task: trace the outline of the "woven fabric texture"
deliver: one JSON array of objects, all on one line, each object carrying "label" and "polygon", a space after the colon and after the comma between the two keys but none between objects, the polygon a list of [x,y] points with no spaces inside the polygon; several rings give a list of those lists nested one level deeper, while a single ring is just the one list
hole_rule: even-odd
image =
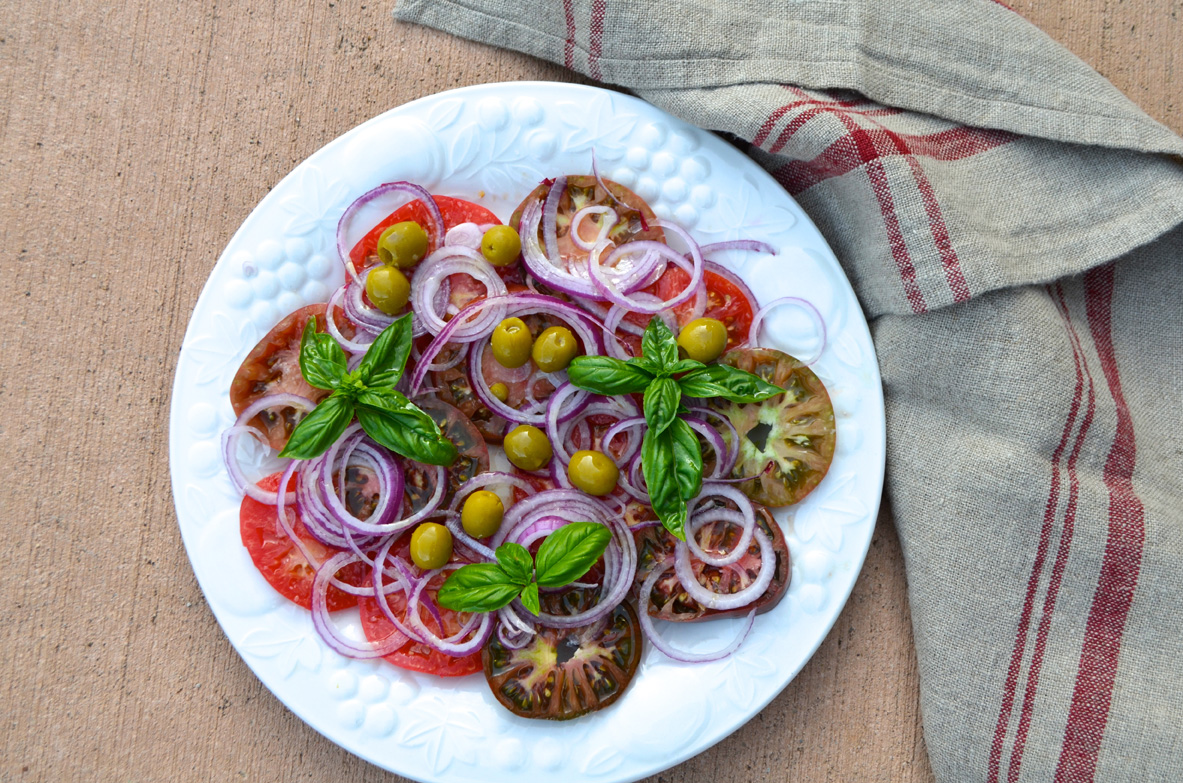
[{"label": "woven fabric texture", "polygon": [[1177,675],[1183,655],[1183,509],[1183,228],[1183,140],[1149,118],[1096,72],[995,0],[794,0],[624,2],[620,0],[400,0],[395,17],[559,62],[594,79],[624,87],[677,116],[748,141],[750,154],[803,205],[837,253],[871,320],[884,377],[888,419],[888,495],[904,548],[921,681],[925,735],[934,771],[941,782],[1175,780],[1183,766],[1183,683]]}]

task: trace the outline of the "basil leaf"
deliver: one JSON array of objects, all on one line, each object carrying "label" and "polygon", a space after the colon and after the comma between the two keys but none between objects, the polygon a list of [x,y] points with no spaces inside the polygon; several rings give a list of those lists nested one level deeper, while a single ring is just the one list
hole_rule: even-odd
[{"label": "basil leaf", "polygon": [[412,317],[409,313],[397,319],[378,336],[367,350],[358,368],[358,376],[362,382],[368,386],[394,386],[401,377],[411,350],[412,336]]},{"label": "basil leaf", "polygon": [[301,339],[298,361],[304,379],[313,387],[329,390],[336,389],[342,379],[348,375],[347,362],[344,352],[338,343],[328,334],[319,333],[316,328],[316,318],[310,318],[306,323]]},{"label": "basil leaf", "polygon": [[674,335],[664,321],[659,316],[654,316],[650,321],[642,337],[642,351],[645,358],[650,362],[654,363],[664,372],[677,363],[678,359],[678,348]]},{"label": "basil leaf", "polygon": [[651,500],[651,505],[664,526],[678,539],[684,540],[687,506],[682,497],[674,469],[673,433],[672,428],[661,433],[651,429],[645,431],[642,446],[642,470]]},{"label": "basil leaf", "polygon": [[539,585],[532,582],[523,589],[520,596],[523,606],[535,616],[539,615],[541,611],[539,589]]},{"label": "basil leaf", "polygon": [[645,391],[643,402],[645,419],[649,428],[660,433],[668,428],[677,417],[681,394],[678,383],[670,378],[658,378],[653,381]]},{"label": "basil leaf", "polygon": [[572,522],[551,533],[540,545],[535,563],[537,584],[546,587],[558,587],[566,585],[585,575],[601,556],[612,538],[611,531],[602,524],[587,522]]},{"label": "basil leaf", "polygon": [[784,392],[782,388],[766,382],[758,376],[730,366],[716,364],[692,371],[681,377],[678,382],[683,394],[690,397],[721,397],[736,403],[751,403],[763,401]]},{"label": "basil leaf", "polygon": [[452,573],[441,587],[437,596],[437,602],[442,606],[455,611],[470,612],[483,612],[494,611],[511,603],[519,594],[521,586],[512,582],[498,564],[488,563],[464,565]]},{"label": "basil leaf", "polygon": [[667,370],[671,375],[690,371],[696,369],[701,369],[707,365],[699,361],[691,359],[681,359]]},{"label": "basil leaf", "polygon": [[371,438],[395,452],[416,461],[428,464],[450,466],[455,460],[458,451],[431,417],[412,403],[401,393],[389,388],[372,388],[363,390],[357,397],[357,415],[362,427]]},{"label": "basil leaf", "polygon": [[534,563],[528,549],[520,544],[508,542],[499,546],[495,553],[498,563],[511,581],[524,586],[529,584],[533,578]]},{"label": "basil leaf", "polygon": [[309,459],[324,453],[349,425],[354,415],[354,406],[350,398],[337,394],[332,394],[323,400],[295,427],[287,443],[278,456],[282,458]]},{"label": "basil leaf", "polygon": [[575,386],[598,394],[607,395],[629,394],[643,391],[653,379],[653,374],[634,364],[606,356],[578,356],[573,359],[567,369],[569,379]]},{"label": "basil leaf", "polygon": [[697,496],[701,490],[703,469],[701,447],[697,437],[688,422],[677,418],[667,432],[671,438],[673,474],[682,499],[687,501]]}]

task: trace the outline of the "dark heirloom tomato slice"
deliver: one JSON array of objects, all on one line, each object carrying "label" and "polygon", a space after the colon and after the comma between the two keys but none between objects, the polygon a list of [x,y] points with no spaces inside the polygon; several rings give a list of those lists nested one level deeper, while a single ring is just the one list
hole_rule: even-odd
[{"label": "dark heirloom tomato slice", "polygon": [[[438,651],[426,643],[410,641],[384,659],[401,668],[448,677],[463,676],[475,673],[482,669],[482,658],[480,650],[460,658]],[[439,613],[438,623],[432,612],[421,602],[419,610],[421,618],[429,629],[438,636],[447,637],[459,632],[467,616],[439,606],[436,602],[438,591],[446,579],[445,575],[437,575],[425,586],[423,595],[432,602]],[[358,600],[362,631],[369,641],[383,641],[395,630],[374,597],[362,596]],[[387,597],[388,604],[396,617],[404,618],[408,599],[405,593],[398,592]],[[408,533],[392,546],[392,551],[409,562],[409,546],[410,534]]]},{"label": "dark heirloom tomato slice", "polygon": [[607,707],[619,698],[635,675],[642,653],[640,625],[633,609],[624,602],[599,622],[573,629],[542,628],[523,649],[509,650],[494,636],[485,646],[482,657],[486,679],[497,701],[516,715],[528,718],[567,720]]},{"label": "dark heirloom tomato slice", "polygon": [[[733,610],[724,611],[705,609],[682,589],[672,567],[656,583],[651,593],[649,613],[654,618],[679,622],[685,622],[747,614],[754,606],[760,614],[775,607],[785,595],[791,575],[790,553],[781,528],[766,508],[756,506],[756,523],[770,537],[775,557],[773,580],[766,591],[751,605]],[[691,555],[692,568],[700,584],[715,592],[735,593],[754,582],[763,566],[759,544],[753,537],[746,554],[733,564],[719,567],[706,565]],[[663,527],[657,525],[644,528],[634,533],[638,551],[638,565],[634,590],[638,589],[656,566],[674,553],[676,541]],[[739,526],[721,522],[703,525],[697,533],[697,540],[704,550],[714,556],[732,551],[741,531]]]},{"label": "dark heirloom tomato slice", "polygon": [[727,416],[739,435],[740,449],[733,475],[738,478],[760,474],[759,478],[738,485],[753,501],[776,507],[798,502],[817,486],[830,468],[836,445],[836,430],[833,407],[823,383],[810,369],[788,354],[771,349],[756,348],[730,351],[719,362],[756,374],[767,381],[786,389],[785,393],[760,403],[738,404],[717,399],[713,404]]},{"label": "dark heirloom tomato slice", "polygon": [[[575,244],[570,234],[571,220],[578,211],[589,206],[606,206],[618,211],[618,221],[607,237],[618,246],[632,240],[647,240],[664,241],[664,233],[655,223],[657,218],[648,204],[639,196],[621,184],[605,179],[604,184],[611,190],[611,194],[590,175],[574,175],[568,177],[566,191],[560,198],[556,221],[556,234],[560,256],[570,262],[586,261],[589,252]],[[508,224],[520,231],[520,219],[525,206],[533,201],[545,199],[554,180],[548,180],[536,187],[513,212]],[[598,236],[600,216],[592,215],[581,224],[580,236],[592,242]]]},{"label": "dark heirloom tomato slice", "polygon": [[[476,475],[489,470],[489,456],[487,447],[480,433],[471,421],[457,408],[442,401],[426,397],[416,401],[420,408],[432,418],[456,447],[458,454],[456,461],[447,469],[447,485],[441,505],[445,507],[459,487]],[[410,514],[424,507],[434,492],[435,468],[407,460],[405,464],[405,508]]]},{"label": "dark heirloom tomato slice", "polygon": [[[286,598],[307,609],[311,609],[311,598],[315,571],[304,555],[278,524],[276,507],[260,503],[247,495],[240,506],[240,531],[241,539],[255,566],[268,583]],[[315,558],[322,562],[343,551],[320,543],[308,533],[293,504],[287,508],[294,532]],[[347,583],[357,586],[364,585],[369,577],[369,571],[362,563],[354,563],[338,571],[338,577]],[[330,585],[327,596],[328,610],[334,611],[354,606],[357,600],[354,596]],[[277,472],[257,482],[258,486],[267,491],[275,491],[283,474]],[[294,489],[294,481],[289,485]]]},{"label": "dark heirloom tomato slice", "polygon": [[[316,403],[328,395],[328,391],[314,388],[305,381],[299,368],[299,349],[302,333],[308,321],[315,316],[318,332],[324,333],[327,304],[319,303],[298,309],[281,320],[247,355],[231,383],[230,398],[235,414],[239,415],[258,399],[271,394],[288,393],[304,396]],[[283,448],[301,416],[293,407],[264,410],[248,423],[265,435],[271,447],[277,451]],[[336,309],[336,324],[345,337],[351,339],[354,335],[354,326],[345,317],[342,310]]]}]

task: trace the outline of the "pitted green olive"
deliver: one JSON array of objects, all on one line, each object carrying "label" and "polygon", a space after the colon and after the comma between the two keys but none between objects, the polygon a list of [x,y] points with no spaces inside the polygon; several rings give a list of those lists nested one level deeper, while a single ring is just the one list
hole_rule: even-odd
[{"label": "pitted green olive", "polygon": [[557,372],[566,368],[579,352],[579,343],[572,332],[564,326],[553,326],[543,331],[534,342],[531,352],[532,357],[539,368],[545,372]]},{"label": "pitted green olive", "polygon": [[506,455],[510,462],[523,470],[534,471],[544,467],[551,459],[553,455],[552,446],[544,432],[538,428],[530,425],[518,425],[504,437],[503,446]]},{"label": "pitted green olive", "polygon": [[378,256],[383,263],[405,269],[413,266],[423,259],[427,252],[429,241],[428,235],[421,225],[413,221],[402,221],[386,228],[379,237],[377,248]]}]

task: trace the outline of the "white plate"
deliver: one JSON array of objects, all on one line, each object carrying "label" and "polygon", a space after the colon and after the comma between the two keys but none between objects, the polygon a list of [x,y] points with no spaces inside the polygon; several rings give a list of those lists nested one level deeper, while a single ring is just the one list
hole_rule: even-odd
[{"label": "white plate", "polygon": [[[394,109],[342,135],[299,165],[264,198],[229,242],[198,300],[177,364],[170,420],[170,465],[175,503],[184,543],[207,601],[232,644],[267,687],[305,722],[342,747],[386,769],[423,781],[629,781],[666,769],[706,749],[743,725],[784,688],[816,650],[847,600],[869,545],[881,493],[885,454],[884,417],[879,373],[864,316],[832,252],[802,210],[764,171],[728,144],[639,100],[603,89],[555,83],[505,83],[448,91]],[[406,179],[439,193],[472,199],[504,218],[544,176],[589,172],[593,146],[602,173],[635,189],[661,216],[677,220],[705,243],[747,237],[776,246],[777,257],[735,252],[722,259],[744,277],[762,303],[784,295],[806,296],[823,314],[831,336],[816,370],[829,389],[838,418],[838,447],[830,473],[805,501],[780,513],[793,561],[790,590],[776,609],[760,617],[740,652],[725,661],[695,666],[675,663],[648,646],[636,678],[619,702],[601,712],[562,724],[519,719],[498,705],[479,675],[448,681],[400,670],[382,661],[351,661],[330,651],[314,633],[308,613],[279,597],[255,571],[238,535],[238,498],[220,460],[219,433],[234,420],[228,396],[229,383],[245,354],[286,312],[326,298],[344,278],[333,241],[338,218],[351,200],[380,183]],[[804,316],[786,308],[769,322],[762,342],[803,356],[814,352],[817,340]],[[671,638],[706,651],[731,639],[739,621],[723,620],[670,630]],[[356,611],[344,623],[357,631]]]}]

